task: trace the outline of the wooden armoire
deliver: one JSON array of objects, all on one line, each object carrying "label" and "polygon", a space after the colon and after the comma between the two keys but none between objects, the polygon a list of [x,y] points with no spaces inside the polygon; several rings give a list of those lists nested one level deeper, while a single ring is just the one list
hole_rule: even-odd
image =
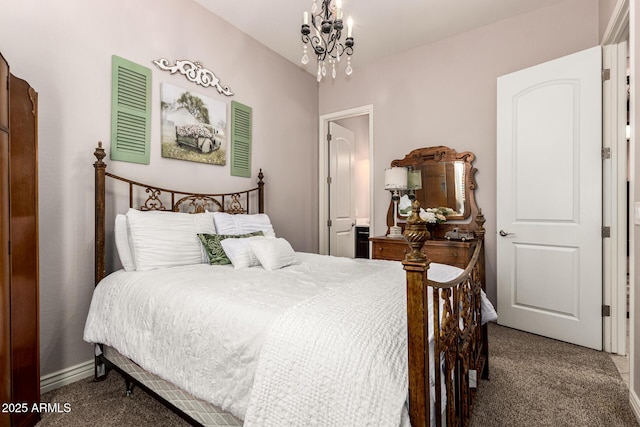
[{"label": "wooden armoire", "polygon": [[4,58],[0,53],[0,200],[0,239],[1,253],[0,270],[2,277],[0,289],[0,402],[3,406],[0,412],[0,427],[17,426],[33,426],[40,420],[40,413],[33,407],[40,402],[38,263],[38,206],[37,155],[37,92],[26,82],[12,75]]}]

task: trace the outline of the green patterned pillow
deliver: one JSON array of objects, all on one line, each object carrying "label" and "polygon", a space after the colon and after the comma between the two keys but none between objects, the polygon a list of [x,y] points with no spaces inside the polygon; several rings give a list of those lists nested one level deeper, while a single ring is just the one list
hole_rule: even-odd
[{"label": "green patterned pillow", "polygon": [[258,231],[250,233],[237,235],[205,234],[197,234],[202,243],[207,253],[211,265],[224,265],[232,263],[225,253],[220,242],[227,238],[245,238],[255,236],[262,236],[264,235],[262,231]]}]

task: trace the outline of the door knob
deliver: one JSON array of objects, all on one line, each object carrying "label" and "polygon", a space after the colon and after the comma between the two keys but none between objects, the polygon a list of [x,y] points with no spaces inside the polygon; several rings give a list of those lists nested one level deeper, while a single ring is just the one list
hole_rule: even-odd
[{"label": "door knob", "polygon": [[503,237],[505,237],[509,235],[513,235],[515,233],[511,233],[505,232],[505,231],[501,229],[499,232],[499,235]]}]

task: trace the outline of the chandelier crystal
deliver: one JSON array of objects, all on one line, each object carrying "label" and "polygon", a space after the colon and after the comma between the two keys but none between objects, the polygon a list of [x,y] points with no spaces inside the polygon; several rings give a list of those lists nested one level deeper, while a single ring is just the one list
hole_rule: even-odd
[{"label": "chandelier crystal", "polygon": [[353,71],[350,61],[350,57],[353,53],[354,40],[352,36],[353,22],[350,16],[347,21],[347,38],[342,43],[343,15],[341,0],[313,0],[310,14],[307,10],[303,14],[303,22],[301,30],[303,44],[303,54],[301,62],[305,65],[309,63],[308,45],[312,48],[318,62],[317,81],[320,82],[327,72],[327,64],[331,69],[331,74],[334,80],[337,74],[336,67],[341,62],[341,58],[346,54],[347,65],[344,72],[350,76]]}]

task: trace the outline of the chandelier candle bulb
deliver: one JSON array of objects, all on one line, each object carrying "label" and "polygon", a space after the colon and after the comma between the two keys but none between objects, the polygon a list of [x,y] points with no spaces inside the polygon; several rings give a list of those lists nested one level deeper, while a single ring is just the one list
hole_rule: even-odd
[{"label": "chandelier candle bulb", "polygon": [[352,17],[350,15],[347,21],[347,37],[351,38],[352,37],[353,21]]},{"label": "chandelier candle bulb", "polygon": [[309,12],[305,11],[303,13],[303,23],[304,25],[308,25],[309,17],[308,13]]}]

